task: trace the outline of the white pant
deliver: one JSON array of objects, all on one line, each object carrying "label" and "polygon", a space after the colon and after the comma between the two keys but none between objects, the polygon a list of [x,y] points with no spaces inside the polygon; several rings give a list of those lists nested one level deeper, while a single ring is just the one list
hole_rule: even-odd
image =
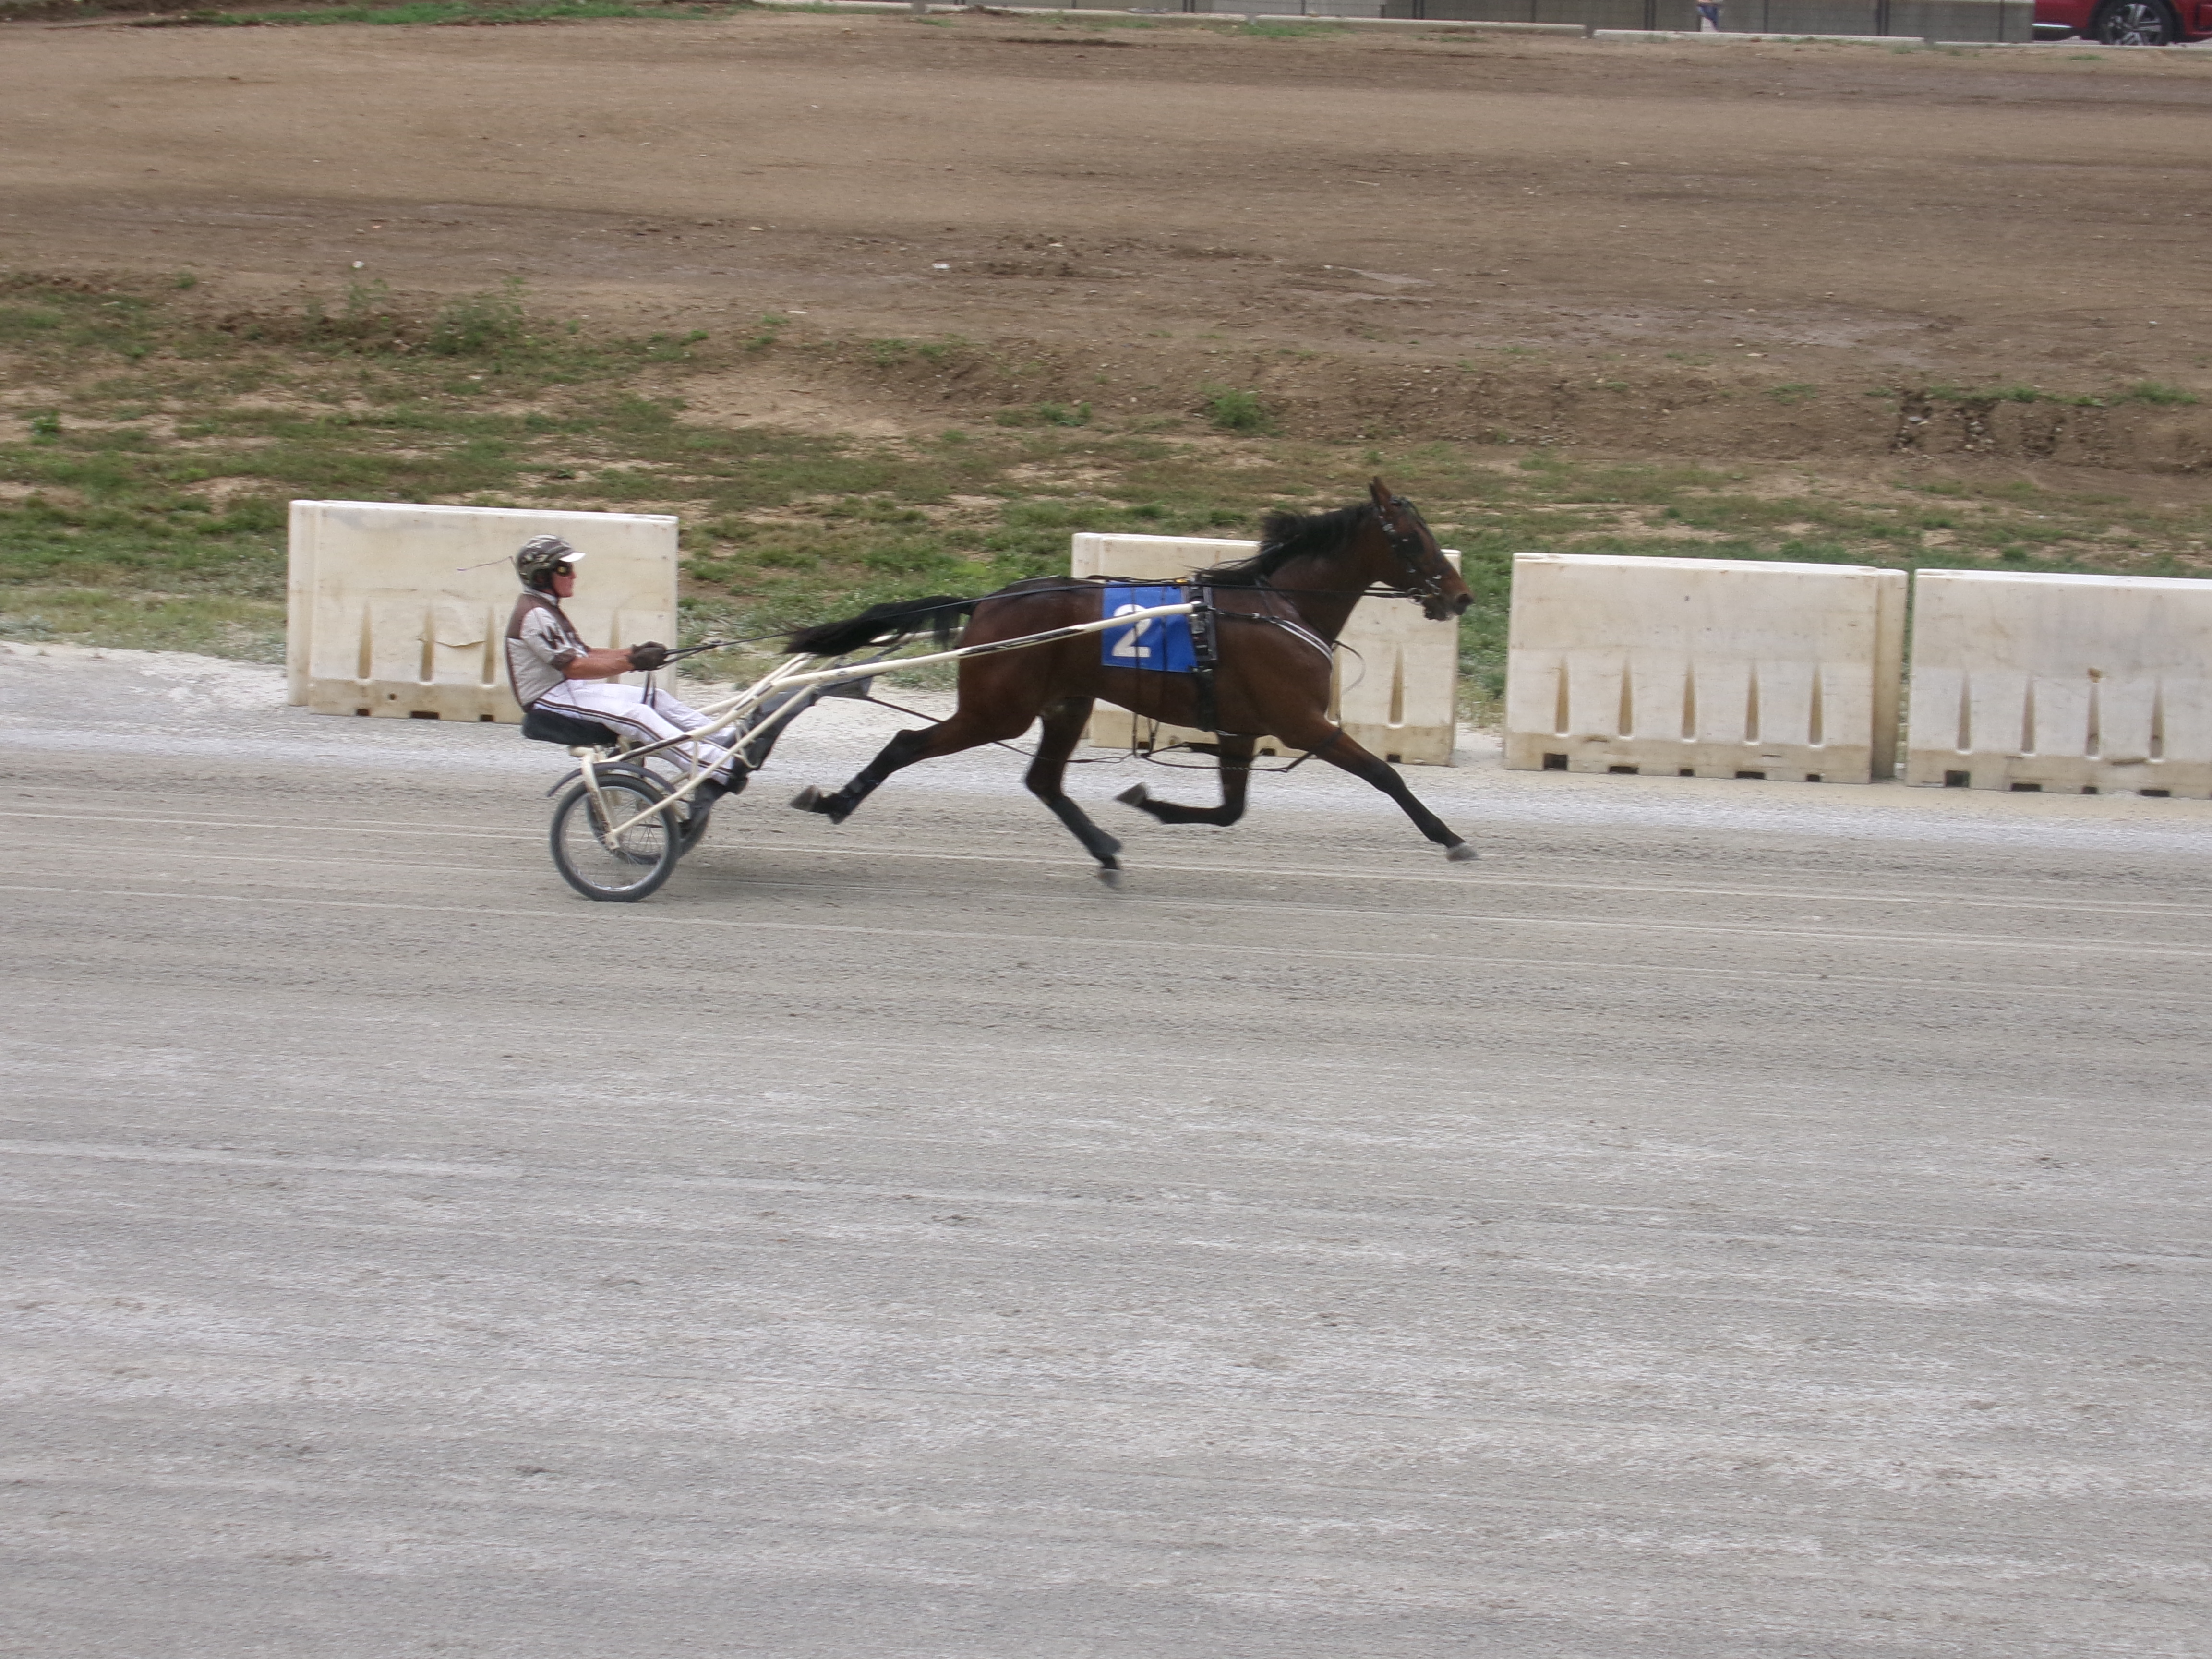
[{"label": "white pant", "polygon": [[[640,690],[611,680],[569,680],[537,701],[533,708],[604,724],[641,742],[651,743],[681,735],[706,723],[705,717],[672,696],[656,690]],[[692,751],[709,770],[723,768],[732,757],[729,750],[703,739],[666,751],[665,758],[673,763]]]}]

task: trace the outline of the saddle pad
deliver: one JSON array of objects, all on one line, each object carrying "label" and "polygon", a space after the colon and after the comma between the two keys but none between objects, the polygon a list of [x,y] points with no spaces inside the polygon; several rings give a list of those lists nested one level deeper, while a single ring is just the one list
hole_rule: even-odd
[{"label": "saddle pad", "polygon": [[[1196,672],[1196,657],[1188,616],[1145,618],[1119,629],[1107,629],[1102,632],[1102,661],[1106,666],[1188,672]],[[1104,585],[1103,617],[1109,618],[1125,611],[1183,603],[1187,596],[1180,585],[1141,585],[1109,582]]]}]

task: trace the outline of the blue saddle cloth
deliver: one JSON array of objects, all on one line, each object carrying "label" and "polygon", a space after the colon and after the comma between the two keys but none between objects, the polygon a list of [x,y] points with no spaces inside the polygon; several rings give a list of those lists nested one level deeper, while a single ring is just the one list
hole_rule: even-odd
[{"label": "blue saddle cloth", "polygon": [[[1125,627],[1102,630],[1102,662],[1107,666],[1186,672],[1196,672],[1197,663],[1188,615],[1141,619]],[[1126,611],[1184,603],[1188,596],[1180,585],[1140,585],[1109,582],[1104,585],[1103,617],[1109,618]]]}]

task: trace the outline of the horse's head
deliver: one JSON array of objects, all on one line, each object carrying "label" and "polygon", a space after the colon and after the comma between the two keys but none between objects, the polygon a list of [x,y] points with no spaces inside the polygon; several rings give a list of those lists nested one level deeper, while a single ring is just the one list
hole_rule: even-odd
[{"label": "horse's head", "polygon": [[1445,556],[1419,511],[1408,501],[1393,493],[1381,478],[1370,480],[1370,498],[1388,550],[1389,574],[1380,579],[1389,585],[1401,587],[1420,602],[1425,615],[1431,620],[1443,621],[1463,614],[1473,600],[1472,592]]}]

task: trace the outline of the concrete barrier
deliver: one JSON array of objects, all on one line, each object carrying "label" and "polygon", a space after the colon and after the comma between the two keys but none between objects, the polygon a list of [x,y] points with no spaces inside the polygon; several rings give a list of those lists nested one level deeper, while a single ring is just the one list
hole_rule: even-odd
[{"label": "concrete barrier", "polygon": [[1367,21],[1381,18],[1382,0],[1226,0],[1219,9],[1241,12],[1251,19],[1294,17],[1330,21]]},{"label": "concrete barrier", "polygon": [[2028,42],[2033,40],[2033,0],[1723,0],[1720,19],[1721,32],[1795,38],[1928,39],[1940,36],[1970,43]]},{"label": "concrete barrier", "polygon": [[1893,775],[1906,587],[1904,573],[1870,568],[1729,561],[1522,553],[1516,557],[1510,635],[1504,763],[1510,769],[1865,782]]},{"label": "concrete barrier", "polygon": [[2113,792],[2212,799],[2212,582],[2179,579],[1923,570],[1915,578],[1907,783],[2019,791]]},{"label": "concrete barrier", "polygon": [[592,645],[676,641],[677,520],[665,516],[295,500],[290,511],[288,588],[288,701],[319,713],[514,722],[521,717],[507,685],[501,641],[517,586],[510,559],[523,541],[543,532],[562,535],[586,554],[577,596],[564,607]]},{"label": "concrete barrier", "polygon": [[1429,21],[1516,22],[1586,32],[1592,29],[1663,30],[1697,30],[1699,21],[1693,0],[1384,0],[1383,16]]},{"label": "concrete barrier", "polygon": [[[2034,0],[1726,0],[1721,9],[1719,30],[1781,40],[1917,40],[1938,35],[1974,44],[2031,40]],[[1520,21],[1585,27],[1601,39],[1697,33],[1701,24],[1692,0],[1384,0],[1383,15],[1394,18]]]},{"label": "concrete barrier", "polygon": [[[1456,737],[1457,623],[1428,621],[1410,601],[1367,599],[1356,606],[1342,635],[1330,713],[1358,743],[1395,763],[1449,765]],[[1076,577],[1109,574],[1156,580],[1177,579],[1200,568],[1251,556],[1259,547],[1254,541],[1082,532],[1073,538],[1071,571]],[[1176,741],[1206,741],[1208,734],[1143,721],[1120,708],[1100,705],[1086,731],[1087,742],[1104,748],[1164,747]],[[1275,755],[1279,746],[1266,742],[1259,752]],[[1456,568],[1460,556],[1447,551]]]},{"label": "concrete barrier", "polygon": [[1595,40],[1638,40],[1656,42],[1736,42],[1752,44],[1840,44],[1896,46],[1899,42],[1895,37],[1848,35],[1801,35],[1729,33],[1714,31],[1698,32],[1680,32],[1601,29],[1590,32]]}]

